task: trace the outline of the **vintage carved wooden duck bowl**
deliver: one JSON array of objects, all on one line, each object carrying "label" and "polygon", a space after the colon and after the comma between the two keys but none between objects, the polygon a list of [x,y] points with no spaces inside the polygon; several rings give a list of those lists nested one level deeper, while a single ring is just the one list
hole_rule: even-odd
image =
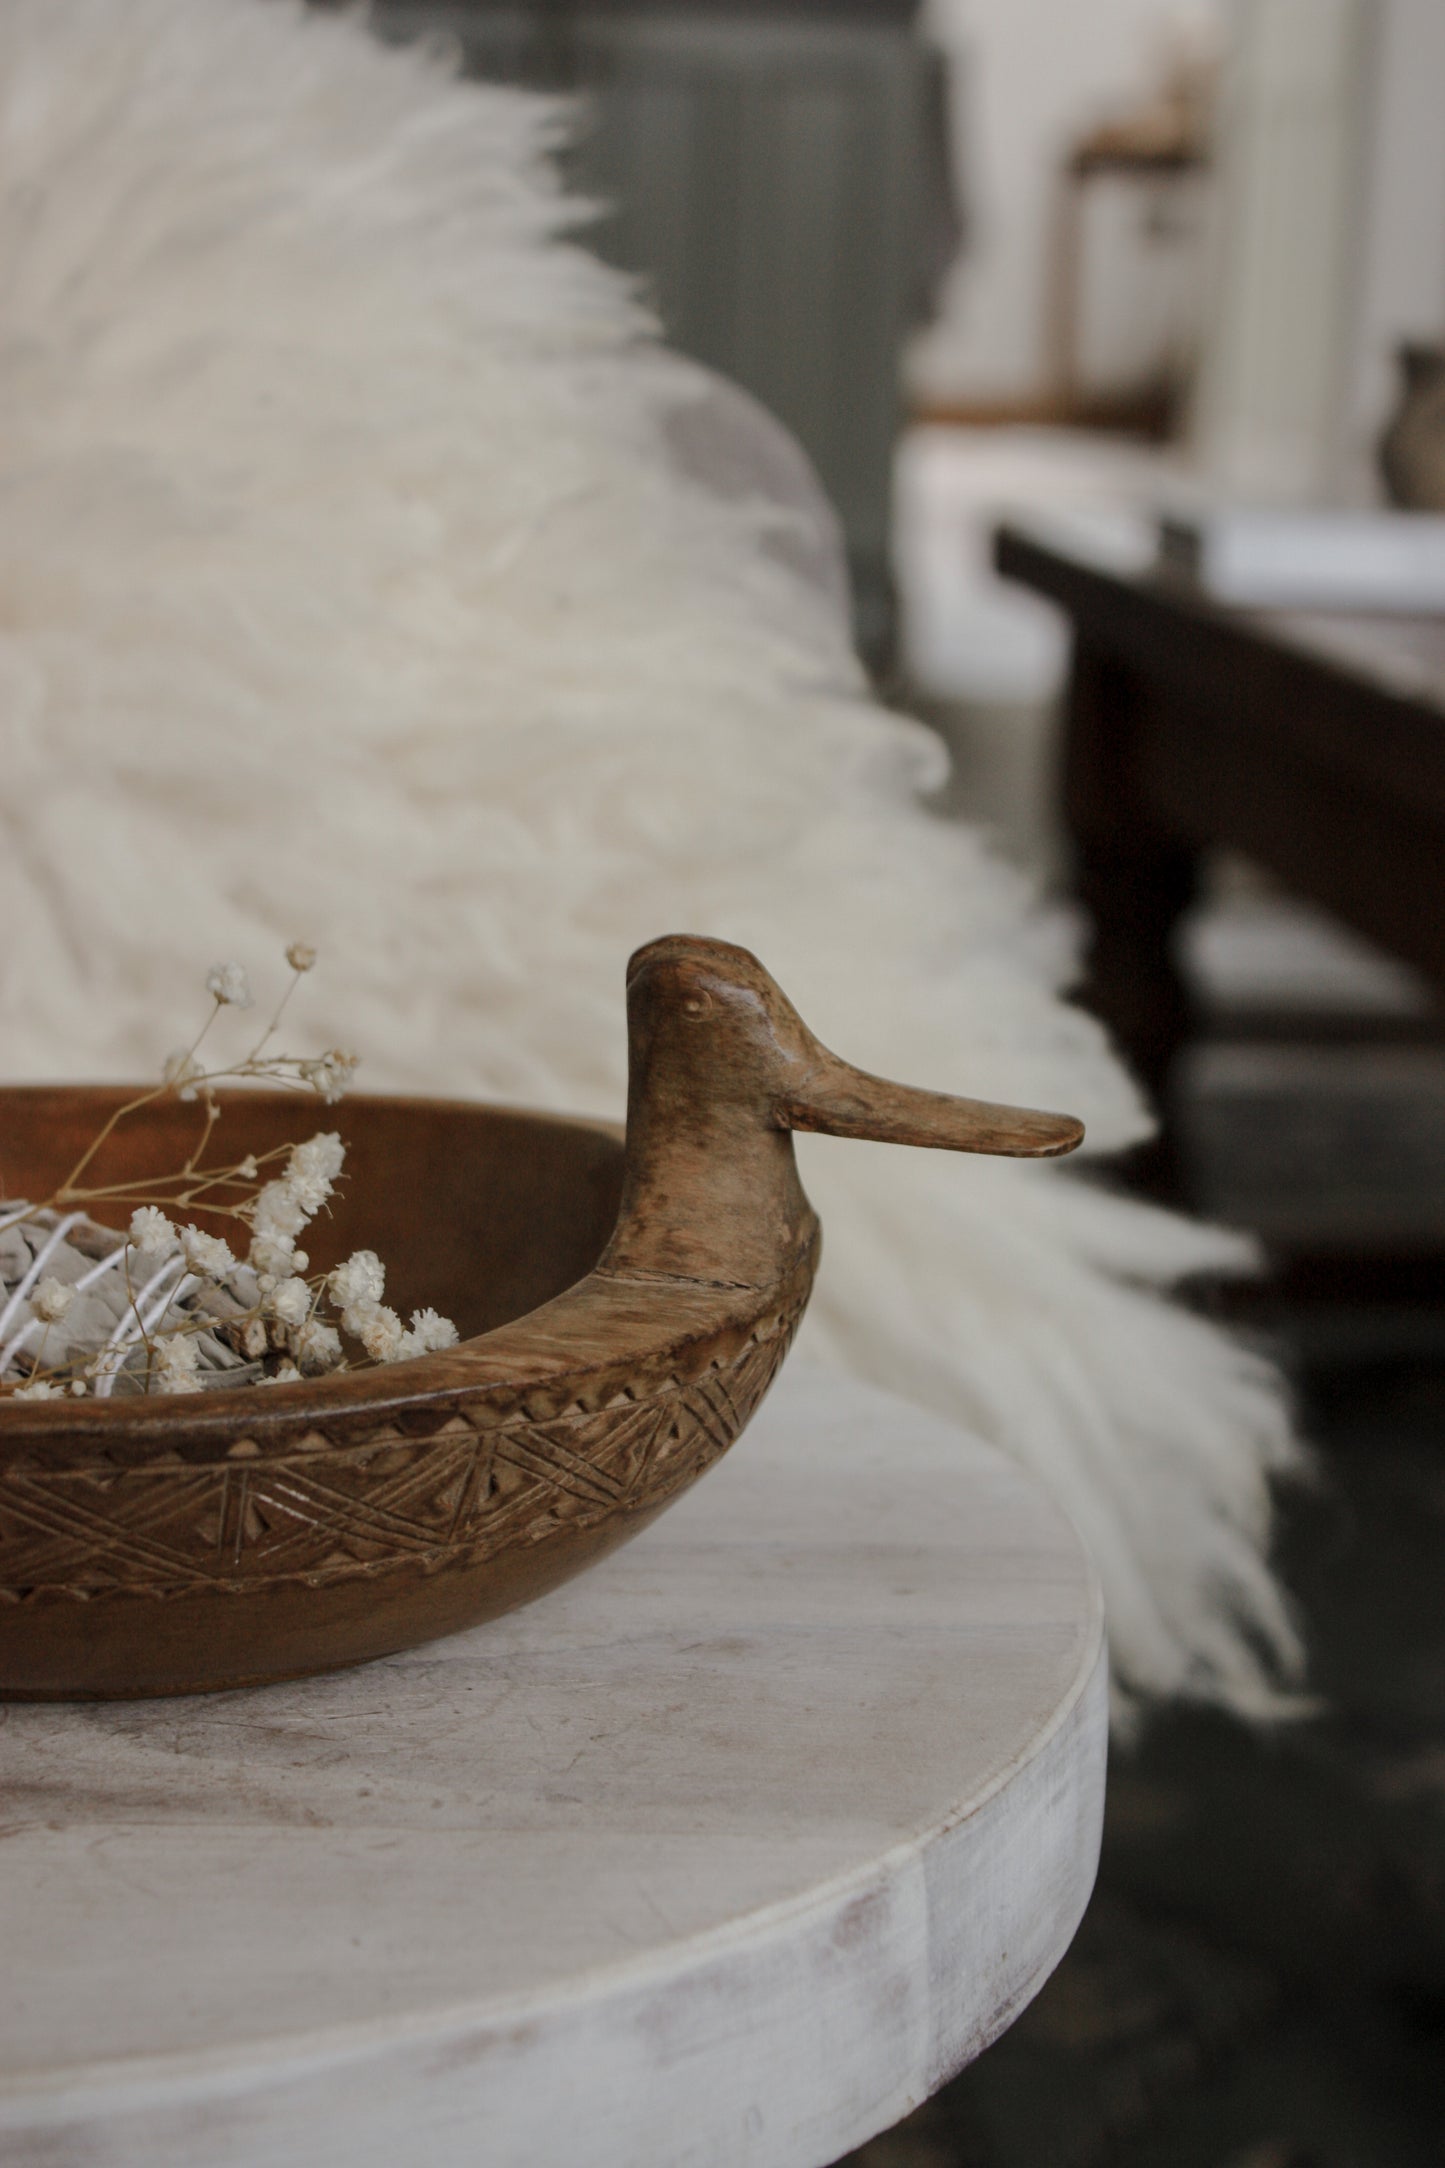
[{"label": "vintage carved wooden duck bowl", "polygon": [[[405,1299],[447,1311],[471,1337],[444,1353],[284,1386],[172,1398],[0,1402],[0,1694],[31,1698],[166,1694],[279,1679],[365,1659],[471,1625],[542,1594],[636,1532],[728,1449],[754,1411],[783,1360],[813,1285],[820,1230],[796,1175],[791,1132],[802,1130],[975,1152],[1047,1157],[1071,1150],[1083,1132],[1075,1120],[908,1089],[862,1074],[823,1049],[750,953],[715,941],[673,936],[639,950],[628,968],[630,1079],[626,1141],[606,1125],[458,1103],[355,1098],[343,1110],[352,1180],[332,1219],[313,1228],[312,1263],[323,1268],[363,1241],[383,1252]],[[0,1093],[0,1168],[10,1195],[46,1193],[121,1096],[112,1090],[15,1088]],[[243,1094],[227,1102],[228,1148],[263,1150],[296,1134],[295,1098]],[[167,1100],[126,1125],[122,1175],[177,1163],[173,1134],[189,1111]]]}]

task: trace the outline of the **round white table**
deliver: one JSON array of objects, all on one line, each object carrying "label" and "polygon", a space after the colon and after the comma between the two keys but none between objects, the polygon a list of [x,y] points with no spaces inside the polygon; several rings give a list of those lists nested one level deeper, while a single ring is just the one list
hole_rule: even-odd
[{"label": "round white table", "polygon": [[1106,1681],[1099,1594],[1078,1541],[1059,1513],[1002,1458],[938,1419],[796,1364],[726,1461],[632,1545],[529,1610],[408,1655],[285,1687],[165,1702],[0,1709],[0,2161],[98,2168],[499,2168],[821,2168],[907,2112],[1005,2028],[1065,1951],[1088,1898],[1096,1863],[1104,1781]]}]

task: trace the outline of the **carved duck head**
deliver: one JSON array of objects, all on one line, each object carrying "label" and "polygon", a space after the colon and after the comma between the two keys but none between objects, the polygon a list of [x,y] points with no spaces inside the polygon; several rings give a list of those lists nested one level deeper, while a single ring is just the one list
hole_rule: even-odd
[{"label": "carved duck head", "polygon": [[632,955],[627,973],[629,1040],[628,1167],[618,1227],[601,1268],[612,1273],[664,1274],[731,1285],[758,1285],[816,1232],[816,1221],[797,1177],[790,1134],[802,1130],[905,1145],[1030,1158],[1059,1156],[1075,1148],[1084,1134],[1078,1119],[916,1089],[870,1075],[839,1058],[820,1043],[770,975],[748,950],[717,940],[676,934],[651,942]]}]

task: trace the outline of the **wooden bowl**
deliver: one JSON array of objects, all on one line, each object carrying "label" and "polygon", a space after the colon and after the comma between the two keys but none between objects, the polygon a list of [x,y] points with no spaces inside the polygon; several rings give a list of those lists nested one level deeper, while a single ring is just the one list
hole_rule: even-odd
[{"label": "wooden bowl", "polygon": [[[307,1232],[315,1270],[365,1245],[387,1260],[391,1300],[452,1315],[465,1337],[448,1352],[278,1387],[103,1400],[0,1401],[0,1694],[21,1699],[144,1695],[240,1686],[352,1663],[471,1625],[538,1596],[636,1532],[728,1449],[780,1367],[812,1289],[820,1230],[797,1179],[790,1134],[795,1128],[1034,1156],[1069,1150],[1083,1132],[1071,1120],[908,1091],[851,1069],[820,1046],[752,956],[722,944],[675,936],[638,952],[629,969],[630,1090],[626,1139],[608,1125],[457,1102],[352,1097],[331,1118],[347,1140],[349,1181],[332,1215]],[[11,1196],[49,1195],[122,1095],[111,1087],[0,1090],[3,1190]],[[194,1134],[194,1111],[168,1099],[122,1124],[106,1164],[111,1181],[175,1168]],[[310,1110],[292,1095],[233,1094],[223,1116],[228,1158],[303,1135]]]}]

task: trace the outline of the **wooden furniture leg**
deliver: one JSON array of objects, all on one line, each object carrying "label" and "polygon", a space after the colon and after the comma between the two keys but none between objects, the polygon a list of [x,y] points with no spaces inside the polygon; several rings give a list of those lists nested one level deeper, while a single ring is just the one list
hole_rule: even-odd
[{"label": "wooden furniture leg", "polygon": [[1177,1197],[1182,1187],[1176,1144],[1168,1117],[1171,1071],[1190,1028],[1189,996],[1174,955],[1177,925],[1199,887],[1197,852],[1184,840],[1161,829],[1149,813],[1140,788],[1148,757],[1149,703],[1144,682],[1110,654],[1080,637],[1076,643],[1067,702],[1063,770],[1063,811],[1072,852],[1073,888],[1090,921],[1081,998],[1104,1022],[1161,1116],[1160,1134],[1133,1157],[1131,1173],[1141,1186],[1160,1196]]}]

